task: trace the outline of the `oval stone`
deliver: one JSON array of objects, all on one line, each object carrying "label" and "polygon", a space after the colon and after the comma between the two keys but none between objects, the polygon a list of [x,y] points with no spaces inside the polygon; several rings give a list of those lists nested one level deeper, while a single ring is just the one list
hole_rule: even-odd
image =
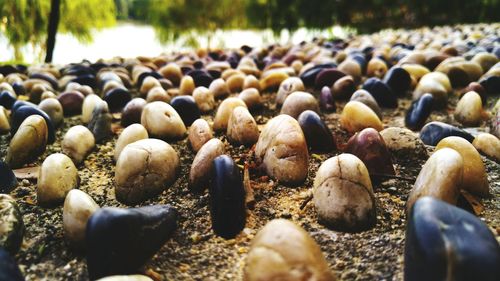
[{"label": "oval stone", "polygon": [[204,144],[197,153],[194,159],[190,169],[189,180],[188,184],[190,189],[195,192],[201,192],[208,186],[210,178],[213,165],[213,161],[216,157],[225,153],[224,144],[218,138],[213,138]]},{"label": "oval stone", "polygon": [[234,143],[239,144],[248,145],[252,145],[256,143],[259,137],[259,130],[256,122],[253,117],[250,113],[246,107],[237,106],[233,111],[229,118],[227,130],[226,134],[229,140]]},{"label": "oval stone", "polygon": [[81,125],[77,125],[70,128],[65,134],[61,143],[62,152],[71,158],[75,164],[80,164],[83,160],[90,152],[95,146],[95,140],[94,136],[91,131],[87,128]]},{"label": "oval stone", "polygon": [[141,117],[142,112],[147,103],[144,99],[140,98],[135,98],[126,104],[122,111],[121,122],[122,126],[126,127],[132,124],[136,123],[140,123]]},{"label": "oval stone", "polygon": [[203,119],[196,119],[192,124],[188,131],[188,138],[191,146],[194,151],[198,152],[201,147],[208,141],[213,138],[213,133],[211,128],[207,121]]},{"label": "oval stone", "polygon": [[94,108],[92,112],[92,116],[90,121],[86,127],[91,131],[94,136],[96,142],[101,142],[111,137],[113,133],[111,128],[112,118],[107,105],[106,101],[100,101]]},{"label": "oval stone", "polygon": [[365,81],[363,85],[363,89],[367,91],[374,97],[377,102],[377,104],[383,107],[391,108],[395,108],[398,106],[397,97],[388,86],[388,85],[383,82],[378,78],[372,77]]},{"label": "oval stone", "polygon": [[405,116],[405,126],[414,131],[418,131],[424,126],[427,119],[430,115],[434,106],[433,104],[434,100],[433,96],[427,93],[423,95],[417,100],[413,101]]},{"label": "oval stone", "polygon": [[308,147],[313,151],[326,152],[331,152],[335,147],[335,141],[333,136],[330,130],[327,126],[321,119],[319,115],[315,112],[310,110],[306,110],[299,115],[298,120],[299,125],[300,125],[305,136]]},{"label": "oval stone", "polygon": [[190,126],[195,120],[199,119],[201,115],[200,110],[193,97],[189,96],[177,96],[172,99],[171,105],[180,116],[185,126]]},{"label": "oval stone", "polygon": [[39,157],[46,149],[48,131],[45,120],[40,116],[35,114],[27,117],[21,124],[21,125],[13,137],[10,142],[5,161],[11,168],[19,168],[26,164],[31,162]]},{"label": "oval stone", "polygon": [[82,114],[81,119],[84,124],[88,124],[90,121],[92,117],[92,113],[96,106],[102,102],[103,101],[99,96],[94,94],[89,94],[91,95],[86,96],[83,102],[82,107]]},{"label": "oval stone", "polygon": [[320,71],[317,75],[315,79],[314,85],[316,89],[320,89],[324,86],[332,87],[336,81],[345,76],[346,76],[346,74],[339,70],[335,68],[325,68]]},{"label": "oval stone", "polygon": [[342,127],[352,134],[366,128],[373,128],[378,131],[380,131],[383,129],[383,125],[378,117],[369,107],[362,103],[357,101],[349,101],[345,106],[341,114],[340,121]]},{"label": "oval stone", "polygon": [[63,227],[65,239],[73,246],[78,247],[84,246],[85,238],[86,226],[89,219],[96,210],[100,207],[89,195],[82,191],[77,189],[72,189],[67,195],[64,202],[63,213]]},{"label": "oval stone", "polygon": [[388,71],[384,77],[383,82],[390,87],[393,93],[402,97],[406,92],[410,90],[411,84],[411,77],[409,73],[404,68],[395,66]]},{"label": "oval stone", "polygon": [[115,162],[117,161],[121,152],[128,144],[144,139],[148,139],[148,134],[146,129],[140,124],[132,124],[124,129],[118,138],[116,142],[114,153],[114,158]]},{"label": "oval stone", "polygon": [[222,101],[217,110],[217,112],[214,118],[213,129],[216,131],[222,131],[227,130],[227,126],[229,119],[230,116],[235,108],[239,106],[247,107],[244,101],[238,98],[233,97],[229,97]]},{"label": "oval stone", "polygon": [[319,105],[321,109],[322,110],[328,112],[334,112],[336,111],[336,107],[331,91],[329,87],[326,86],[321,89],[319,100]]},{"label": "oval stone", "polygon": [[11,135],[14,136],[17,132],[21,125],[29,116],[33,115],[37,115],[42,116],[46,124],[47,132],[45,132],[48,144],[55,142],[55,131],[54,126],[50,118],[46,113],[39,109],[35,107],[28,105],[22,105],[14,110],[14,106],[11,112]]},{"label": "oval stone", "polygon": [[481,153],[494,160],[498,162],[500,162],[500,141],[498,138],[491,134],[487,133],[480,133],[474,140],[472,143],[475,148]]},{"label": "oval stone", "polygon": [[105,95],[103,99],[103,100],[107,102],[110,110],[112,112],[118,112],[122,110],[125,106],[131,99],[131,95],[129,91],[123,88],[116,88],[109,90]]},{"label": "oval stone", "polygon": [[6,251],[1,247],[0,248],[0,280],[17,281],[25,281],[25,279],[22,274],[20,270],[18,265],[13,257]]},{"label": "oval stone", "polygon": [[357,101],[362,103],[366,105],[373,110],[381,120],[382,116],[381,110],[377,102],[374,98],[368,91],[361,89],[354,92],[350,99],[350,101]]},{"label": "oval stone", "polygon": [[[4,249],[13,255],[17,253],[19,250],[23,240],[25,232],[25,226],[23,220],[22,214],[14,198],[6,194],[0,194],[0,222],[2,223],[0,229],[0,249]],[[0,265],[2,262],[0,259]]]},{"label": "oval stone", "polygon": [[141,123],[146,129],[149,135],[155,137],[162,139],[178,139],[183,138],[186,132],[186,128],[181,118],[175,109],[167,103],[157,101],[150,103],[145,106],[141,116]]},{"label": "oval stone", "polygon": [[291,93],[299,91],[304,91],[305,89],[304,85],[301,79],[297,77],[290,77],[285,80],[281,83],[277,93],[276,100],[277,106],[281,106],[285,100]]},{"label": "oval stone", "polygon": [[294,118],[297,119],[301,113],[307,110],[311,110],[315,112],[319,113],[319,105],[317,100],[312,94],[305,92],[298,91],[291,94],[286,98],[281,109],[280,114],[285,114],[289,115]]},{"label": "oval stone", "polygon": [[465,131],[454,126],[442,122],[436,121],[428,123],[421,129],[420,134],[420,138],[426,145],[430,145],[435,146],[438,142],[447,137],[452,136],[458,136],[463,138],[472,143],[474,139],[472,135]]},{"label": "oval stone", "polygon": [[67,92],[60,94],[57,98],[61,105],[62,105],[64,114],[66,116],[72,116],[77,115],[82,113],[82,108],[83,102],[85,97],[80,92],[74,91],[72,92]]},{"label": "oval stone", "polygon": [[64,115],[62,106],[58,100],[54,98],[49,98],[42,100],[38,106],[38,107],[48,115],[53,123],[54,127],[58,127],[62,124],[64,117]]},{"label": "oval stone", "polygon": [[212,92],[210,92],[208,88],[201,86],[202,87],[197,87],[193,92],[192,96],[195,100],[196,104],[200,111],[205,113],[213,110],[215,106],[215,100],[213,95]]},{"label": "oval stone", "polygon": [[483,106],[481,98],[479,94],[475,92],[471,91],[465,94],[459,101],[455,109],[454,115],[455,119],[463,125],[471,127],[478,126],[482,119],[483,111],[482,106]]}]

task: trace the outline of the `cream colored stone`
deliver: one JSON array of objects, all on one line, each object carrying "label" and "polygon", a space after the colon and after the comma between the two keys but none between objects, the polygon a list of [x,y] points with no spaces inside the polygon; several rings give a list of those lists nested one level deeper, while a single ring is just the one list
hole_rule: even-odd
[{"label": "cream colored stone", "polygon": [[34,160],[44,152],[47,144],[48,130],[47,125],[43,117],[36,115],[31,115],[24,120],[15,134],[11,139],[5,160],[12,168],[19,168],[28,163]]},{"label": "cream colored stone", "polygon": [[241,99],[242,99],[250,110],[258,108],[262,106],[262,100],[261,96],[259,92],[256,88],[248,88],[244,90],[237,96]]},{"label": "cream colored stone", "polygon": [[212,172],[213,161],[216,157],[221,155],[225,153],[224,144],[218,138],[213,138],[204,144],[197,153],[195,157],[191,166],[189,177],[189,187],[192,191],[199,192],[206,188]]},{"label": "cream colored stone", "polygon": [[287,97],[294,92],[300,91],[304,91],[305,89],[304,85],[301,79],[297,77],[290,77],[285,80],[281,83],[277,93],[276,100],[277,105],[280,106],[282,105]]},{"label": "cream colored stone", "polygon": [[217,110],[217,112],[214,119],[213,128],[216,131],[223,131],[227,129],[227,125],[229,118],[232,113],[233,109],[239,106],[247,107],[244,101],[238,98],[234,97],[230,97],[222,101]]},{"label": "cream colored stone", "polygon": [[88,124],[90,121],[92,117],[92,113],[95,107],[103,101],[100,97],[94,94],[93,94],[86,96],[83,102],[82,107],[82,112],[81,119],[84,124]]},{"label": "cream colored stone", "polygon": [[231,142],[238,144],[249,145],[256,143],[259,137],[259,132],[257,124],[253,117],[250,113],[247,108],[239,106],[235,108],[229,118],[227,132],[227,136]]},{"label": "cream colored stone", "polygon": [[55,153],[48,156],[43,162],[40,168],[39,173],[37,187],[37,197],[38,205],[43,206],[51,206],[58,205],[63,202],[67,194],[70,190],[78,187],[80,180],[78,175],[78,171],[71,159],[63,153]]},{"label": "cream colored stone", "polygon": [[193,79],[191,76],[187,75],[181,79],[181,80],[179,88],[179,94],[182,95],[191,95],[193,92],[195,88],[195,84]]},{"label": "cream colored stone", "polygon": [[306,92],[298,91],[289,95],[285,100],[281,109],[280,114],[287,114],[291,116],[296,119],[302,112],[307,110],[311,110],[319,114],[319,106],[318,102],[315,97],[311,94]]},{"label": "cream colored stone", "polygon": [[72,189],[66,196],[63,209],[63,227],[65,239],[72,245],[78,247],[84,246],[85,241],[86,225],[88,220],[97,209],[99,209],[99,205],[86,193],[77,189]]},{"label": "cream colored stone", "polygon": [[212,81],[209,87],[209,91],[213,94],[214,98],[218,99],[223,98],[229,95],[229,89],[227,85],[225,80],[221,78],[219,78]]},{"label": "cream colored stone", "polygon": [[215,101],[213,93],[208,89],[205,87],[197,87],[193,92],[193,97],[200,111],[204,113],[209,112],[213,110],[215,106]]},{"label": "cream colored stone", "polygon": [[88,128],[81,125],[77,125],[70,128],[66,133],[61,143],[63,153],[71,158],[75,164],[81,163],[84,159],[90,152],[95,146],[95,139],[93,134]]},{"label": "cream colored stone", "polygon": [[61,125],[64,119],[63,109],[61,103],[55,98],[46,98],[48,99],[43,99],[38,106],[41,110],[45,112],[50,118],[55,127],[57,127]]},{"label": "cream colored stone", "polygon": [[470,91],[465,94],[459,101],[455,109],[454,115],[455,119],[463,125],[471,127],[478,126],[482,119],[483,111],[482,106],[482,101],[480,95],[474,91]]},{"label": "cream colored stone", "polygon": [[213,134],[209,124],[208,123],[208,122],[203,119],[198,119],[193,122],[188,131],[188,136],[190,144],[192,148],[195,152],[198,152],[201,147],[207,142],[211,139],[213,138]]},{"label": "cream colored stone", "polygon": [[0,135],[6,134],[10,132],[10,125],[9,121],[8,114],[7,110],[2,106],[0,106]]},{"label": "cream colored stone", "polygon": [[144,139],[148,139],[148,134],[146,129],[140,124],[131,124],[122,131],[116,142],[114,153],[114,158],[115,162],[117,161],[121,152],[128,144]]},{"label": "cream colored stone", "polygon": [[479,152],[489,157],[498,162],[500,162],[500,141],[498,138],[491,134],[487,133],[480,133],[474,140],[472,144]]},{"label": "cream colored stone", "polygon": [[186,128],[181,118],[172,106],[166,103],[157,101],[147,104],[144,108],[141,115],[141,123],[148,132],[149,135],[153,137],[157,137],[161,139],[178,139],[183,138],[186,132]]}]

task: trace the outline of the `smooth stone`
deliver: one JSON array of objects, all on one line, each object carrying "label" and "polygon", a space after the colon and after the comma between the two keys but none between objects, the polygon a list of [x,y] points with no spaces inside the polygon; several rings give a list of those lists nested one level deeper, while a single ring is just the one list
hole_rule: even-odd
[{"label": "smooth stone", "polygon": [[487,93],[484,87],[479,83],[475,82],[471,82],[465,89],[462,93],[463,94],[467,93],[472,91],[477,93],[480,95],[482,103],[485,104],[487,103]]},{"label": "smooth stone", "polygon": [[14,114],[17,110],[23,106],[27,106],[35,108],[37,108],[37,105],[28,101],[17,100],[12,106],[11,111],[12,114]]},{"label": "smooth stone", "polygon": [[262,165],[267,174],[273,178],[286,185],[296,185],[301,183],[306,179],[308,172],[308,161],[309,157],[306,140],[299,123],[289,115],[283,114],[270,119],[264,127],[255,148],[255,154],[257,163]]},{"label": "smooth stone", "polygon": [[[161,140],[155,139],[142,139],[125,146],[118,158],[115,170],[115,192],[117,200],[128,205],[133,205],[156,196],[175,182],[180,166],[179,156],[175,150],[167,143]],[[134,162],[134,165],[129,164]]]},{"label": "smooth stone", "polygon": [[181,80],[179,88],[179,94],[182,95],[191,95],[195,88],[195,84],[193,78],[190,76],[184,76]]},{"label": "smooth stone", "polygon": [[490,132],[497,137],[500,137],[500,99],[498,99],[492,111],[491,117],[490,120]]},{"label": "smooth stone", "polygon": [[373,128],[378,131],[380,131],[383,129],[383,125],[376,113],[363,103],[356,101],[349,101],[345,106],[341,114],[340,119],[341,126],[349,132],[354,133],[362,130],[366,128]]},{"label": "smooth stone", "polygon": [[277,106],[281,106],[285,100],[291,93],[299,91],[304,91],[305,89],[304,85],[301,79],[297,77],[289,77],[281,83],[277,93],[276,100]]},{"label": "smooth stone", "polygon": [[339,79],[333,84],[332,89],[332,95],[334,99],[346,99],[350,98],[355,91],[356,89],[355,82],[351,76],[346,76]]},{"label": "smooth stone", "polygon": [[243,88],[243,84],[246,76],[243,74],[233,74],[235,75],[231,75],[226,81],[227,87],[228,85],[229,92],[234,93],[240,92]]},{"label": "smooth stone", "polygon": [[30,116],[35,115],[41,116],[44,120],[47,128],[47,132],[45,133],[47,136],[47,142],[50,144],[55,141],[55,131],[54,126],[49,116],[43,111],[35,107],[28,105],[22,105],[19,107],[15,109],[17,110],[12,109],[10,118],[11,124],[11,136],[15,135],[23,122]]},{"label": "smooth stone", "polygon": [[207,72],[205,70],[195,69],[186,74],[192,77],[196,87],[209,87],[212,81],[214,80],[212,76]]},{"label": "smooth stone", "polygon": [[273,72],[268,75],[264,77],[259,81],[260,85],[260,89],[263,91],[270,90],[278,89],[283,81],[290,77],[289,76],[286,72],[282,71],[275,71],[277,72]]},{"label": "smooth stone", "polygon": [[238,98],[234,97],[229,97],[222,101],[217,110],[217,112],[214,119],[213,127],[214,131],[222,131],[227,130],[227,126],[229,119],[230,116],[235,108],[239,106],[247,107],[244,101]]},{"label": "smooth stone", "polygon": [[462,185],[460,187],[471,193],[482,197],[486,197],[490,195],[488,181],[485,167],[483,162],[479,153],[471,143],[460,137],[451,136],[443,139],[436,145],[435,151],[445,148],[450,148],[456,150],[462,157],[464,161]]},{"label": "smooth stone", "polygon": [[262,99],[259,91],[255,88],[247,88],[242,91],[237,97],[244,101],[247,106],[250,110],[258,109],[258,108],[262,107]]},{"label": "smooth stone", "polygon": [[51,98],[57,99],[57,95],[54,93],[50,91],[44,91],[41,96],[41,99],[42,101],[46,99]]},{"label": "smooth stone", "polygon": [[161,83],[158,80],[158,79],[152,76],[149,76],[145,77],[139,89],[140,94],[144,97],[151,89],[157,87],[161,87]]},{"label": "smooth stone", "polygon": [[395,108],[398,106],[397,97],[392,91],[390,87],[379,79],[372,77],[365,81],[363,85],[363,89],[367,91],[374,97],[377,102],[377,104],[383,107],[391,108]]},{"label": "smooth stone", "polygon": [[346,74],[339,70],[335,68],[325,68],[320,71],[317,75],[315,79],[314,85],[316,89],[320,89],[325,86],[332,87],[336,81],[345,76],[346,76]]},{"label": "smooth stone", "polygon": [[109,207],[98,209],[88,220],[86,231],[87,259],[87,269],[91,280],[113,275],[138,273],[143,265],[154,256],[171,236],[177,227],[178,211],[169,205],[155,205],[128,209]]},{"label": "smooth stone", "polygon": [[78,115],[82,113],[82,108],[83,102],[85,97],[79,92],[75,91],[73,92],[67,92],[60,94],[57,98],[61,105],[62,105],[64,114],[66,116],[71,116]]},{"label": "smooth stone", "polygon": [[291,94],[286,98],[281,109],[280,114],[285,114],[289,115],[294,118],[297,119],[301,113],[307,110],[311,110],[315,112],[319,113],[319,106],[318,102],[315,97],[311,94],[306,92],[299,91]]},{"label": "smooth stone", "polygon": [[194,121],[191,125],[188,131],[188,138],[192,149],[197,153],[203,145],[211,139],[213,138],[213,133],[211,128],[207,121],[201,118]]},{"label": "smooth stone", "polygon": [[209,90],[213,95],[215,99],[219,99],[224,98],[228,96],[230,92],[227,84],[225,80],[221,78],[220,78],[213,80],[209,87]]},{"label": "smooth stone", "polygon": [[428,159],[428,154],[426,148],[424,144],[417,134],[405,128],[394,127],[390,127],[380,131],[380,134],[384,140],[387,147],[392,154],[398,158],[405,159],[409,158],[412,159],[416,158],[421,159]]},{"label": "smooth stone", "polygon": [[322,163],[317,172],[314,180],[313,189],[313,199],[320,223],[332,229],[345,232],[357,232],[369,229],[376,223],[376,216],[375,199],[372,186],[367,168],[361,160],[352,154],[345,153],[328,159]]},{"label": "smooth stone", "polygon": [[432,94],[427,93],[423,95],[417,100],[413,101],[405,116],[405,126],[411,130],[418,131],[424,126],[426,121],[430,115],[434,106],[434,99]]},{"label": "smooth stone", "polygon": [[81,163],[84,159],[91,151],[95,146],[95,140],[94,136],[90,130],[84,126],[80,125],[77,125],[70,128],[65,134],[61,143],[62,152],[71,158],[75,164]]},{"label": "smooth stone", "polygon": [[103,99],[103,100],[107,102],[110,110],[112,112],[118,112],[122,110],[125,106],[131,99],[131,95],[129,91],[125,89],[121,88],[116,88],[106,92],[106,93]]},{"label": "smooth stone", "polygon": [[91,119],[87,126],[87,128],[91,131],[94,136],[96,143],[99,143],[111,137],[113,134],[111,127],[112,121],[112,117],[110,113],[106,102],[102,101],[95,106],[93,110]]},{"label": "smooth stone", "polygon": [[330,64],[326,63],[328,64],[322,64],[316,65],[308,69],[302,73],[300,74],[300,78],[303,83],[303,85],[309,88],[313,87],[315,85],[316,79],[318,75],[322,70],[336,67],[336,65],[334,64]]},{"label": "smooth stone", "polygon": [[209,184],[211,173],[213,166],[213,161],[216,157],[221,155],[225,153],[225,148],[223,142],[216,138],[213,138],[205,143],[199,150],[196,155],[191,166],[190,171],[188,184],[190,190],[196,192],[200,192],[204,190]]},{"label": "smooth stone", "polygon": [[376,77],[380,79],[384,77],[388,70],[388,67],[386,63],[382,59],[375,57],[374,57],[368,62],[366,70],[366,75],[369,77]]},{"label": "smooth stone", "polygon": [[474,55],[474,57],[470,60],[480,65],[484,73],[485,73],[491,69],[499,60],[499,58],[493,54],[486,52],[481,52]]},{"label": "smooth stone", "polygon": [[274,219],[267,223],[257,234],[253,239],[248,253],[243,271],[243,280],[248,281],[275,280],[288,280],[292,281],[313,280],[332,281],[336,280],[335,274],[331,271],[319,246],[313,238],[301,227],[290,221],[282,219]]},{"label": "smooth stone", "polygon": [[481,98],[479,94],[475,92],[471,91],[466,93],[459,101],[456,106],[454,114],[455,119],[463,125],[465,126],[472,127],[478,126],[482,120],[483,110],[482,108],[483,106]]},{"label": "smooth stone", "polygon": [[367,91],[362,89],[361,89],[354,92],[350,99],[350,101],[357,101],[362,103],[366,105],[375,112],[377,116],[378,116],[381,120],[382,116],[381,110],[377,102],[373,96]]},{"label": "smooth stone", "polygon": [[17,187],[18,183],[17,179],[14,173],[7,163],[3,161],[0,160],[0,193],[8,193],[10,192]]},{"label": "smooth stone", "polygon": [[260,85],[259,81],[255,76],[250,74],[246,76],[244,81],[243,84],[243,90],[251,88],[256,88],[254,89],[260,90]]},{"label": "smooth stone", "polygon": [[22,274],[17,263],[13,257],[5,250],[1,247],[0,248],[0,280],[11,281],[25,281],[25,279]]},{"label": "smooth stone", "polygon": [[357,83],[361,80],[362,74],[362,68],[360,64],[355,60],[352,58],[348,58],[338,65],[338,69],[348,75],[352,76],[356,83]]},{"label": "smooth stone", "polygon": [[242,175],[238,167],[228,155],[221,155],[213,159],[213,167],[209,190],[210,198],[210,212],[212,224],[212,228],[217,235],[227,239],[233,238],[245,228],[246,218],[245,191],[243,185]]},{"label": "smooth stone", "polygon": [[24,165],[33,161],[43,154],[46,148],[48,133],[46,121],[40,116],[35,114],[29,116],[22,122],[14,136],[12,138],[10,142],[5,161],[11,168],[20,168]]},{"label": "smooth stone", "polygon": [[483,73],[481,66],[477,63],[472,61],[467,61],[462,57],[451,57],[446,59],[437,66],[435,70],[437,72],[441,72],[447,75],[451,83],[454,88],[465,87],[469,83],[478,80]]},{"label": "smooth stone", "polygon": [[430,196],[447,202],[453,205],[456,205],[459,195],[459,190],[462,185],[463,180],[464,162],[462,157],[458,152],[453,149],[447,148],[443,148],[433,153],[423,166],[408,197],[407,204],[407,210],[411,210],[414,203],[420,198],[426,196]]},{"label": "smooth stone", "polygon": [[155,86],[147,93],[146,98],[146,102],[149,103],[156,101],[162,101],[168,103],[171,101],[171,97],[169,94],[163,87],[159,86]]},{"label": "smooth stone", "polygon": [[499,94],[500,92],[500,75],[498,76],[492,76],[482,79],[481,79],[480,83],[486,91],[488,94],[492,95]]},{"label": "smooth stone", "polygon": [[382,137],[379,132],[372,128],[366,128],[352,136],[348,141],[345,150],[345,152],[352,154],[359,158],[365,165],[368,170],[370,175],[384,174],[385,175],[395,175],[395,172],[391,158],[391,155]]},{"label": "smooth stone", "polygon": [[82,247],[85,242],[85,235],[87,223],[90,217],[100,206],[86,193],[77,189],[72,189],[66,196],[63,208],[63,227],[65,239],[73,246],[78,247]]},{"label": "smooth stone", "polygon": [[166,103],[157,101],[147,104],[144,108],[141,117],[141,123],[147,130],[149,135],[153,137],[157,137],[164,140],[171,139],[180,139],[184,137],[186,132],[186,128],[183,121],[177,111],[170,105]]},{"label": "smooth stone", "polygon": [[500,141],[498,138],[491,134],[487,133],[479,133],[481,134],[477,135],[472,143],[475,148],[482,154],[498,162],[500,162]]},{"label": "smooth stone", "polygon": [[118,138],[116,142],[114,153],[114,157],[115,163],[118,159],[120,154],[125,147],[129,144],[140,140],[149,138],[147,131],[141,124],[132,124],[124,129]]},{"label": "smooth stone", "polygon": [[176,86],[178,86],[181,80],[183,75],[180,66],[175,63],[169,63],[164,66],[160,68],[158,72],[164,77],[169,80]]},{"label": "smooth stone", "polygon": [[[22,243],[25,232],[25,226],[23,220],[22,214],[17,203],[14,198],[6,194],[0,194],[0,222],[2,223],[0,229],[0,248],[7,250],[11,254],[16,254],[19,250]],[[0,265],[2,262],[0,259]]]},{"label": "smooth stone", "polygon": [[0,135],[7,134],[10,132],[10,125],[7,111],[4,107],[0,105]]},{"label": "smooth stone", "polygon": [[118,275],[110,276],[98,279],[97,281],[154,281],[150,277],[142,275],[136,274],[132,275]]},{"label": "smooth stone", "polygon": [[191,126],[194,121],[200,118],[201,115],[200,110],[194,98],[190,96],[177,96],[172,99],[171,105],[180,116],[185,126]]},{"label": "smooth stone", "polygon": [[17,99],[16,98],[14,95],[7,91],[2,91],[0,94],[0,105],[5,107],[7,109],[11,109]]},{"label": "smooth stone", "polygon": [[62,123],[64,119],[63,107],[62,106],[58,100],[54,98],[49,98],[42,100],[38,106],[39,109],[43,111],[49,116],[55,127],[59,127]]},{"label": "smooth stone", "polygon": [[71,159],[67,156],[61,153],[55,153],[48,156],[43,162],[39,170],[39,173],[37,185],[37,197],[38,205],[45,207],[50,207],[58,205],[63,202],[67,194],[70,190],[78,187],[80,182],[78,171]]},{"label": "smooth stone", "polygon": [[427,123],[421,130],[420,133],[420,138],[426,145],[430,145],[435,146],[438,142],[447,137],[452,136],[458,136],[463,138],[472,143],[474,139],[472,135],[465,131],[457,127],[442,122],[436,121]]},{"label": "smooth stone", "polygon": [[102,102],[103,101],[99,96],[94,94],[89,94],[91,95],[86,96],[83,102],[82,107],[82,114],[81,119],[84,124],[88,124],[90,121],[92,117],[92,113],[96,106]]},{"label": "smooth stone", "polygon": [[256,122],[253,117],[250,113],[246,107],[237,106],[233,111],[229,118],[228,123],[227,131],[226,135],[231,142],[236,144],[251,145],[255,144],[259,137],[259,130]]},{"label": "smooth stone", "polygon": [[320,108],[322,111],[331,112],[335,112],[336,110],[336,106],[334,101],[333,96],[329,87],[325,86],[321,90],[319,98],[319,104]]},{"label": "smooth stone", "polygon": [[404,258],[404,277],[406,281],[429,280],[477,280],[492,281],[497,280],[500,275],[500,246],[487,225],[475,216],[461,209],[431,197],[425,197],[418,200],[415,204],[409,215],[406,231]]},{"label": "smooth stone", "polygon": [[335,147],[335,141],[333,136],[330,130],[327,126],[321,119],[319,115],[315,112],[310,110],[306,110],[300,114],[298,118],[298,122],[301,127],[305,137],[307,145],[312,151],[327,152],[331,152]]},{"label": "smooth stone", "polygon": [[80,75],[69,81],[78,83],[82,85],[87,85],[91,87],[92,88],[97,88],[97,82],[96,77],[92,74],[83,74],[85,75]]},{"label": "smooth stone", "polygon": [[121,122],[122,126],[126,127],[132,124],[141,122],[141,118],[142,112],[147,103],[144,99],[140,98],[135,98],[126,104],[122,111]]},{"label": "smooth stone", "polygon": [[215,106],[215,99],[213,95],[209,90],[208,88],[201,86],[202,87],[197,87],[193,92],[192,96],[194,99],[197,106],[201,112],[205,113],[209,112],[213,110]]},{"label": "smooth stone", "polygon": [[403,96],[406,92],[410,90],[411,84],[411,78],[410,73],[403,68],[395,66],[390,69],[389,70],[384,77],[383,82],[390,87],[393,93],[399,96]]}]

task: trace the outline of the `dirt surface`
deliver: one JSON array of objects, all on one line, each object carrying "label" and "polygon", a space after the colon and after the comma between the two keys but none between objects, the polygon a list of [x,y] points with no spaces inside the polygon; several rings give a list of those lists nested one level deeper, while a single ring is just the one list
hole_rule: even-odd
[{"label": "dirt surface", "polygon": [[[248,210],[246,227],[236,239],[226,240],[215,236],[211,228],[207,190],[201,196],[190,193],[187,187],[189,170],[195,154],[190,148],[187,139],[170,143],[181,157],[181,170],[176,182],[155,198],[139,205],[160,204],[171,204],[178,209],[180,216],[178,228],[174,235],[145,267],[148,275],[158,277],[162,280],[240,280],[249,245],[256,232],[270,220],[276,218],[290,219],[308,231],[320,246],[330,266],[341,280],[403,280],[403,259],[405,224],[405,202],[416,177],[426,159],[394,158],[398,178],[381,178],[374,182],[377,210],[377,223],[373,229],[355,234],[332,231],[317,223],[314,205],[310,202],[300,209],[309,196],[316,171],[324,160],[341,153],[339,149],[326,154],[311,154],[309,162],[309,176],[303,185],[291,188],[281,185],[256,170],[250,170],[251,185],[254,191],[255,201]],[[36,180],[25,180],[10,194],[18,201],[27,230],[22,248],[16,257],[27,280],[88,280],[85,255],[68,247],[64,240],[62,224],[62,206],[47,210],[36,205]],[[78,168],[81,179],[80,189],[90,194],[100,206],[128,207],[116,201],[114,193],[114,169],[113,152],[117,134],[112,139],[97,145],[95,149]],[[500,241],[500,165],[483,157],[487,170],[493,197],[482,201],[485,210],[479,215]],[[410,102],[410,96],[400,100],[399,109],[383,110],[384,126],[404,126],[403,120],[404,113]],[[339,127],[339,113],[345,103],[337,103],[337,113],[321,114],[334,133],[338,146],[344,144],[349,136]],[[40,165],[44,158],[52,153],[61,151],[60,143],[64,134],[71,126],[80,124],[80,117],[67,118],[57,133],[57,141],[47,147],[47,152],[32,165]],[[231,146],[224,135],[217,135],[226,145],[226,149],[240,166],[252,162],[252,148]],[[253,114],[260,127],[279,112],[274,104],[275,94],[263,94],[265,108]],[[433,113],[430,119],[456,124],[450,114],[457,99],[450,101],[450,109]],[[5,157],[10,136],[0,136],[0,157]],[[213,115],[202,116],[209,121],[213,120]],[[496,98],[492,97],[488,104],[492,104]],[[114,126],[119,126],[119,122],[115,119]]]}]

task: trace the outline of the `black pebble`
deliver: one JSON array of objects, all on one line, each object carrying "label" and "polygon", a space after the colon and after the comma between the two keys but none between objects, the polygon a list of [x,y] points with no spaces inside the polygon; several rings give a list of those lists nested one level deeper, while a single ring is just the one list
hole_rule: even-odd
[{"label": "black pebble", "polygon": [[474,139],[472,135],[461,129],[456,127],[442,122],[434,121],[425,125],[420,132],[420,138],[426,145],[430,145],[435,146],[444,138],[451,136],[456,136],[461,137],[472,143]]},{"label": "black pebble", "polygon": [[16,98],[7,91],[2,91],[0,94],[0,105],[6,108],[7,109],[11,109],[15,102],[16,102]]},{"label": "black pebble", "polygon": [[1,247],[0,248],[0,281],[24,281],[25,279],[22,274],[17,263],[11,255]]},{"label": "black pebble", "polygon": [[180,116],[185,125],[185,126],[189,126],[196,120],[200,118],[200,113],[199,109],[194,100],[193,96],[177,96],[172,99],[170,104],[177,112]]},{"label": "black pebble", "polygon": [[306,139],[307,146],[313,151],[324,152],[331,152],[335,147],[335,142],[332,133],[316,112],[310,110],[306,110],[300,114],[298,118],[298,122],[301,127]]},{"label": "black pebble", "polygon": [[369,92],[375,99],[380,106],[388,108],[397,108],[398,104],[396,95],[392,91],[390,87],[379,79],[374,77],[372,77],[365,81],[362,88]]},{"label": "black pebble", "polygon": [[433,98],[432,94],[426,93],[418,99],[412,103],[406,114],[405,119],[405,126],[414,131],[419,131],[425,124],[425,122],[430,115],[432,111],[433,105]]},{"label": "black pebble", "polygon": [[95,139],[96,143],[98,143],[108,138],[112,135],[111,125],[112,121],[112,117],[104,103],[103,103],[96,106],[93,111],[91,119],[87,127],[93,134]]},{"label": "black pebble", "polygon": [[18,184],[18,182],[11,168],[4,162],[0,160],[0,193],[8,193],[14,189]]},{"label": "black pebble", "polygon": [[328,68],[332,68],[337,67],[337,65],[333,63],[327,63],[325,64],[320,64],[313,67],[304,72],[300,77],[303,82],[305,87],[312,87],[315,85],[315,81],[317,76],[323,69]]},{"label": "black pebble", "polygon": [[103,99],[103,100],[108,103],[109,109],[112,112],[118,112],[122,110],[125,106],[131,99],[131,95],[129,91],[125,89],[121,88],[116,88],[109,90],[105,95]]},{"label": "black pebble", "polygon": [[411,85],[411,77],[409,73],[404,69],[400,67],[392,67],[386,74],[383,80],[383,82],[387,84],[396,95],[402,96],[410,89]]}]

